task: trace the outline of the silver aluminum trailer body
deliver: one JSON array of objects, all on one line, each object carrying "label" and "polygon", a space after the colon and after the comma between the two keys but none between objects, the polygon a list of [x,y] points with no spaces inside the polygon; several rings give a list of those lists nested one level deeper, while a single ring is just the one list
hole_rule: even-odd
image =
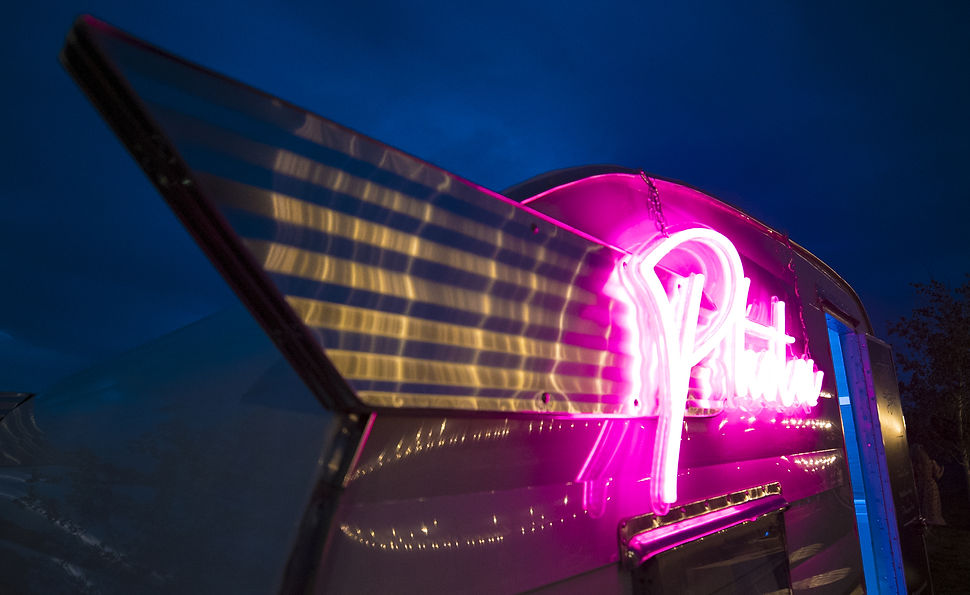
[{"label": "silver aluminum trailer body", "polygon": [[555,172],[497,194],[265,94],[180,60],[88,17],[79,19],[64,49],[64,63],[240,298],[242,307],[212,317],[72,378],[20,405],[0,420],[3,485],[0,496],[0,585],[20,592],[522,592],[929,592],[930,585],[891,352],[873,333],[862,304],[847,283],[808,251],[742,212],[684,184],[616,167]]}]

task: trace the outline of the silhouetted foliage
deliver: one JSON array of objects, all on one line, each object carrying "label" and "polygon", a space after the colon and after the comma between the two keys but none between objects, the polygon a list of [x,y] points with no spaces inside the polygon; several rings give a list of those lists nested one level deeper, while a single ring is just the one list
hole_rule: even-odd
[{"label": "silhouetted foliage", "polygon": [[970,486],[970,273],[964,283],[954,289],[939,281],[914,284],[920,297],[920,304],[909,317],[903,318],[890,326],[890,332],[902,340],[897,342],[897,361],[903,372],[900,391],[907,424],[910,444],[921,443],[937,460],[958,462],[965,469],[966,483]]},{"label": "silhouetted foliage", "polygon": [[890,327],[890,332],[904,340],[897,350],[897,361],[904,372],[901,390],[908,419],[917,433],[946,442],[964,441],[963,436],[970,438],[970,426],[965,422],[970,421],[970,274],[962,285],[954,289],[938,281],[914,284],[921,299],[921,305],[915,309],[910,317],[901,319]]}]

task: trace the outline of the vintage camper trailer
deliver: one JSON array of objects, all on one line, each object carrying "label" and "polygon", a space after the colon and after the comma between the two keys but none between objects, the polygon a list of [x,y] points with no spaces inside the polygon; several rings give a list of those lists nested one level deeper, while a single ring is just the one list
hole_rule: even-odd
[{"label": "vintage camper trailer", "polygon": [[619,166],[579,168],[546,174],[497,194],[270,96],[182,61],[86,16],[71,31],[62,61],[238,295],[242,304],[76,376],[14,408],[0,420],[3,488],[0,492],[0,582],[11,592],[484,592],[795,593],[930,592],[930,584],[891,351],[872,331],[862,304],[848,284],[804,248],[744,213],[690,186]]}]

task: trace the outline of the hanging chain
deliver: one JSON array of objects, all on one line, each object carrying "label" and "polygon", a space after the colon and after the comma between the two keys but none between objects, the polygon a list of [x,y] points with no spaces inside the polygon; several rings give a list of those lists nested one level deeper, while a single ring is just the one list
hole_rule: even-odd
[{"label": "hanging chain", "polygon": [[670,236],[667,230],[667,224],[663,213],[661,200],[658,189],[652,179],[647,176],[642,168],[639,172],[641,178],[648,187],[648,193],[647,206],[649,211],[654,217],[658,229],[665,238]]},{"label": "hanging chain", "polygon": [[789,255],[788,270],[791,272],[794,286],[796,302],[797,302],[799,319],[801,327],[804,344],[804,356],[809,359],[813,359],[811,354],[808,331],[804,316],[804,307],[799,288],[799,280],[794,261],[794,249],[790,238],[786,232],[785,237],[785,241],[789,251]]}]

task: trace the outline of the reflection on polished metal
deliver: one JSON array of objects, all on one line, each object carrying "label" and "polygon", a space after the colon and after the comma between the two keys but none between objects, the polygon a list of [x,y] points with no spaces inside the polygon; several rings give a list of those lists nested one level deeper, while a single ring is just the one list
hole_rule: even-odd
[{"label": "reflection on polished metal", "polygon": [[781,424],[783,428],[800,429],[829,430],[833,428],[834,426],[832,422],[827,420],[817,419],[789,418],[781,419]]},{"label": "reflection on polished metal", "polygon": [[[758,412],[763,409],[806,410],[818,404],[823,375],[809,358],[786,358],[786,347],[796,341],[785,330],[785,303],[772,296],[770,325],[762,325],[748,316],[751,308],[746,304],[751,280],[745,277],[739,252],[725,235],[707,228],[689,228],[645,243],[617,265],[618,276],[636,310],[640,358],[640,409],[660,413],[653,455],[651,498],[654,512],[662,516],[677,499],[677,474],[683,423],[691,390],[691,381],[696,379],[701,399],[710,406]],[[667,288],[657,268],[667,259],[674,259],[676,264],[664,273],[675,275]],[[708,315],[702,313],[701,301],[705,296],[711,304]]]},{"label": "reflection on polished metal", "polygon": [[430,531],[427,525],[422,525],[417,531],[417,538],[413,529],[404,529],[399,532],[393,527],[388,531],[384,530],[380,534],[374,530],[365,530],[345,524],[339,528],[345,535],[355,541],[370,548],[397,551],[416,551],[473,548],[499,544],[504,541],[505,535],[495,532],[476,535],[458,534],[436,539],[435,532]]},{"label": "reflection on polished metal", "polygon": [[[305,250],[281,244],[250,240],[246,244],[260,259],[267,271],[306,279],[321,283],[343,284],[350,288],[401,298],[513,321],[527,321],[531,324],[553,327],[561,322],[561,314],[517,300],[496,298],[477,290],[468,290],[445,281],[439,282],[422,279],[407,272],[398,272],[345,260],[323,253]],[[593,335],[601,329],[581,319],[573,330]],[[519,285],[530,294],[542,291],[551,294],[560,291],[559,287],[542,287],[535,285]],[[455,271],[462,271],[458,266],[452,266]],[[493,276],[489,280],[493,282],[499,277]],[[504,278],[503,282],[513,283]]]},{"label": "reflection on polished metal", "polygon": [[567,495],[549,502],[537,502],[529,506],[514,510],[463,515],[446,519],[432,517],[430,521],[396,519],[392,524],[370,528],[343,523],[340,527],[342,533],[355,542],[369,548],[405,552],[421,552],[439,550],[479,549],[502,544],[508,541],[527,542],[548,533],[558,533],[569,534],[576,526],[589,521],[589,515],[575,504],[570,505],[570,499]]},{"label": "reflection on polished metal", "polygon": [[[368,460],[360,462],[347,481],[352,482],[379,471],[386,466],[404,462],[409,459],[421,455],[434,456],[441,450],[505,440],[511,437],[518,439],[577,430],[583,431],[599,429],[601,433],[612,422],[608,420],[574,420],[550,419],[531,421],[527,424],[510,425],[510,419],[505,419],[502,423],[471,431],[466,428],[454,428],[449,426],[447,417],[440,425],[428,426],[422,425],[414,432],[413,436],[401,437],[395,444],[393,449],[384,449]],[[584,503],[583,508],[588,509]]]},{"label": "reflection on polished metal", "polygon": [[792,584],[792,589],[797,590],[808,590],[839,582],[851,574],[852,569],[846,567],[824,572],[802,580],[796,581]]},{"label": "reflection on polished metal", "polygon": [[483,441],[494,441],[506,438],[510,434],[511,430],[507,419],[503,424],[486,429],[473,432],[453,432],[445,435],[445,429],[447,420],[443,420],[439,429],[426,429],[422,426],[416,433],[413,440],[405,443],[403,439],[397,443],[393,452],[382,451],[373,459],[358,466],[350,476],[348,482],[355,481],[380,470],[386,465],[403,462],[411,457],[450,447],[457,447],[469,443],[479,443]]},{"label": "reflection on polished metal", "polygon": [[434,322],[412,317],[297,297],[289,296],[286,300],[311,328],[329,328],[341,331],[350,331],[365,329],[375,335],[449,345],[471,347],[477,350],[514,353],[529,357],[552,359],[556,358],[571,362],[584,362],[602,360],[602,365],[619,366],[624,363],[623,357],[618,354],[547,341],[442,322]]},{"label": "reflection on polished metal", "polygon": [[823,455],[797,456],[793,458],[793,462],[797,465],[811,472],[818,472],[835,464],[841,458],[836,451],[831,454]]},{"label": "reflection on polished metal", "polygon": [[[630,254],[540,213],[300,109],[261,97],[240,96],[238,87],[200,72],[186,73],[163,58],[121,45],[112,49],[119,74],[128,80],[174,155],[185,161],[184,178],[209,205],[200,212],[213,219],[193,229],[204,245],[213,238],[198,230],[227,225],[237,235],[214,248],[242,274],[254,264],[266,275],[246,279],[262,292],[249,306],[275,312],[263,320],[280,343],[299,345],[283,350],[292,358],[303,358],[313,346],[297,319],[313,331],[339,374],[366,405],[388,407],[420,407],[613,415],[651,415],[636,360],[639,356],[629,323],[629,304],[606,290],[618,262]],[[677,387],[654,384],[678,395],[664,443],[673,453],[677,422],[687,410],[703,416],[717,412],[706,397],[707,374],[675,374]],[[759,359],[760,376],[780,377]],[[701,392],[685,401],[689,381]],[[736,309],[716,299],[725,308],[716,318]],[[538,401],[534,394],[550,393],[551,399]],[[308,375],[331,373],[326,365]]]},{"label": "reflection on polished metal", "polygon": [[[250,250],[285,294],[289,304],[307,325],[317,330],[331,360],[366,403],[376,406],[615,414],[624,412],[624,395],[629,393],[629,355],[619,349],[613,319],[624,307],[602,295],[595,279],[609,271],[614,259],[602,246],[586,244],[563,233],[537,240],[531,228],[515,222],[515,208],[490,199],[489,209],[505,208],[505,224],[484,224],[455,209],[456,197],[446,197],[445,205],[352,175],[290,151],[278,150],[272,160],[266,151],[253,150],[237,157],[278,171],[300,197],[258,187],[210,173],[201,173],[202,184],[222,198],[231,220],[243,220],[242,228],[260,228],[253,216],[278,222],[267,235],[242,233]],[[549,403],[537,403],[534,394],[547,392],[556,396]],[[211,141],[229,153],[235,149],[225,142]],[[329,203],[320,200],[327,192]]]},{"label": "reflection on polished metal", "polygon": [[620,536],[628,541],[639,534],[686,520],[772,495],[781,495],[780,483],[772,483],[743,490],[673,508],[666,515],[658,515],[651,513],[630,519],[624,523]]},{"label": "reflection on polished metal", "polygon": [[[458,269],[508,281],[526,287],[537,288],[541,285],[550,290],[573,293],[576,300],[593,305],[598,297],[594,293],[567,283],[539,276],[532,272],[506,265],[494,259],[456,250],[424,239],[408,231],[399,231],[390,226],[368,221],[352,215],[345,214],[276,192],[267,192],[254,187],[233,182],[210,179],[210,183],[221,183],[232,193],[230,205],[268,218],[404,254],[408,256],[448,265]],[[385,201],[366,200],[382,188],[367,182],[362,193],[348,193],[350,197],[377,204],[399,213],[407,213],[423,222],[445,227],[455,226],[464,234],[483,242],[494,241],[495,230],[486,226],[462,220],[426,203],[403,197],[400,193],[392,193],[395,200]],[[538,248],[520,240],[507,243],[503,249],[521,251],[539,260],[546,256],[544,246]]]},{"label": "reflection on polished metal", "polygon": [[[506,369],[489,366],[479,366],[462,363],[439,362],[400,356],[329,350],[328,356],[348,379],[365,379],[378,378],[386,381],[435,384],[452,386],[465,385],[481,388],[493,388],[527,392],[531,395],[546,388],[549,375],[517,369]],[[557,389],[568,394],[592,394],[612,392],[612,384],[595,378],[589,379],[578,376],[561,378]]]},{"label": "reflection on polished metal", "polygon": [[781,494],[780,483],[771,483],[670,509],[665,515],[659,515],[652,513],[632,518],[621,524],[619,531],[621,558],[629,565],[635,566],[661,552],[704,535],[714,533],[748,520],[785,508],[787,504]]},{"label": "reflection on polished metal", "polygon": [[793,566],[802,561],[811,558],[826,548],[824,543],[813,543],[812,544],[804,546],[790,553],[789,558],[789,563]]},{"label": "reflection on polished metal", "polygon": [[[594,518],[600,517],[605,511],[606,505],[609,498],[607,492],[612,482],[609,472],[631,425],[631,420],[614,420],[601,421],[602,426],[588,456],[578,472],[576,479],[583,487],[583,510],[587,512]],[[642,429],[642,424],[636,424]]]},{"label": "reflection on polished metal", "polygon": [[[620,559],[632,565],[674,548],[632,575],[648,584],[655,568],[676,566],[691,582],[709,569],[730,579],[720,585],[747,592],[785,592],[838,584],[840,593],[863,587],[849,486],[836,397],[815,410],[822,380],[807,347],[824,327],[805,287],[853,323],[831,345],[872,328],[851,288],[810,254],[748,216],[683,184],[607,169],[551,173],[500,196],[305,111],[190,65],[84,17],[65,50],[66,64],[276,345],[275,350],[255,325],[248,329],[269,353],[246,355],[227,328],[199,326],[197,336],[159,343],[180,357],[152,374],[133,366],[154,361],[138,353],[45,400],[31,400],[4,419],[5,458],[23,468],[10,473],[7,512],[18,511],[12,556],[27,563],[43,559],[78,591],[111,584],[120,573],[169,579],[172,586],[233,582],[252,587],[250,569],[288,593],[405,590],[419,592],[562,590],[589,591],[624,586],[613,532],[619,527]],[[871,347],[820,362],[828,372],[862,356],[852,406],[898,407],[898,396],[880,397],[896,383],[888,350],[880,372]],[[899,527],[915,526],[913,494],[895,488],[895,475],[871,478],[869,513],[897,509]],[[858,426],[900,436],[902,462],[878,455],[893,471],[908,469],[902,417],[881,421],[881,413]],[[96,433],[74,431],[80,415],[131,428],[106,442]],[[145,544],[169,543],[192,529],[196,535],[160,558],[134,560]],[[82,572],[63,555],[77,550],[76,536],[101,562]],[[751,561],[776,575],[769,586],[740,586]],[[507,411],[517,415],[376,411],[372,407]],[[249,540],[253,510],[269,512],[267,539]],[[901,544],[888,517],[876,515],[870,526],[890,544]],[[167,531],[173,507],[219,523],[191,522]],[[98,534],[108,524],[133,537],[126,549]],[[148,496],[131,499],[130,479],[146,471]],[[221,562],[192,566],[195,550],[226,554]],[[883,572],[902,590],[902,559]],[[257,474],[236,472],[227,462],[254,463]],[[214,363],[190,354],[225,356]]]},{"label": "reflection on polished metal", "polygon": [[[248,95],[232,83],[125,44],[108,35],[98,42],[112,44],[112,65],[138,98],[168,155],[173,155],[191,196],[180,195],[159,181],[165,195],[230,277],[244,289],[240,293],[287,355],[319,391],[334,384],[336,371],[364,405],[618,415],[626,413],[631,373],[621,325],[614,323],[625,306],[601,293],[621,251],[560,224],[539,213],[333,123],[279,101]],[[320,345],[330,360],[319,364]]]}]

